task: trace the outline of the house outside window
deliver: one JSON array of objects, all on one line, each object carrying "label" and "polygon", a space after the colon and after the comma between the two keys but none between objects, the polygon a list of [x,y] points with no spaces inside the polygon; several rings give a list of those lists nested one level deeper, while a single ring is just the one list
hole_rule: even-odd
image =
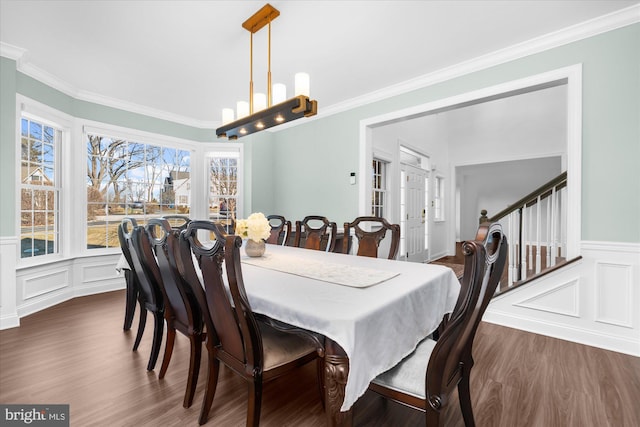
[{"label": "house outside window", "polygon": [[176,148],[131,141],[126,139],[94,134],[86,134],[87,160],[87,249],[120,247],[116,229],[124,216],[134,217],[141,226],[149,219],[169,214],[188,214],[190,209],[190,151]]},{"label": "house outside window", "polygon": [[209,178],[209,216],[211,220],[219,222],[227,227],[227,231],[232,231],[232,227],[238,214],[238,174],[240,153],[236,150],[210,153],[208,158]]},{"label": "house outside window", "polygon": [[372,164],[372,199],[371,206],[372,206],[371,215],[378,217],[384,217],[387,197],[387,175],[386,171],[387,167],[387,162],[374,158]]},{"label": "house outside window", "polygon": [[27,258],[57,254],[60,250],[59,210],[60,202],[60,192],[59,153],[62,136],[62,130],[44,123],[38,120],[23,116],[21,120],[20,141],[21,147],[20,174],[20,258]]}]

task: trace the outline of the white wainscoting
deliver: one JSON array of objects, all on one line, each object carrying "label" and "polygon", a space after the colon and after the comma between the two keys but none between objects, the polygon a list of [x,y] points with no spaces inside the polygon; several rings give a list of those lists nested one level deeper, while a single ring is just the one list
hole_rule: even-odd
[{"label": "white wainscoting", "polygon": [[633,355],[640,356],[640,244],[597,242],[581,242],[582,260],[493,299],[483,318],[485,321],[584,344]]},{"label": "white wainscoting", "polygon": [[[18,319],[76,297],[123,289],[125,285],[124,276],[119,274],[116,270],[116,264],[119,258],[119,254],[77,258],[53,262],[37,266],[20,268],[16,272],[15,261],[12,268],[2,268],[3,274],[13,274],[14,285],[15,321],[11,322],[8,317],[0,326],[3,329],[20,325]],[[4,279],[2,289],[5,293]]]},{"label": "white wainscoting", "polygon": [[16,278],[15,271],[18,241],[17,237],[0,237],[0,329],[4,329],[19,326],[19,318],[17,310],[16,285]]}]

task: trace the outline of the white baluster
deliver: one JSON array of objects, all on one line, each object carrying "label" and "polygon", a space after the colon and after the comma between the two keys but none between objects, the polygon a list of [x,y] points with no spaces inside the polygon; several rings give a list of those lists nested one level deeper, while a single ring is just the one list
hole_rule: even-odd
[{"label": "white baluster", "polygon": [[553,194],[553,189],[552,194],[546,198],[546,208],[547,206],[546,213],[546,258],[545,267],[548,268],[551,264],[551,233],[552,224],[551,223],[551,201]]},{"label": "white baluster", "polygon": [[536,247],[535,266],[535,270],[536,274],[540,273],[541,269],[541,198],[542,197],[538,196],[536,206]]},{"label": "white baluster", "polygon": [[521,262],[520,269],[521,273],[520,280],[526,279],[527,275],[527,249],[526,251],[527,245],[528,236],[526,232],[527,228],[528,216],[525,204],[522,208],[521,214],[522,216],[522,226],[521,233],[522,237],[520,250],[521,258],[520,256]]},{"label": "white baluster", "polygon": [[[517,257],[517,248],[516,243],[514,239],[509,246],[509,252],[508,257],[509,261],[508,270],[508,287],[511,287],[513,285],[515,272],[515,264]],[[514,231],[515,225],[514,227],[515,218],[517,211],[515,211],[508,215],[508,235],[510,239],[517,235]]]},{"label": "white baluster", "polygon": [[550,248],[549,252],[551,257],[548,265],[552,266],[556,265],[557,251],[556,247],[557,235],[557,213],[558,208],[556,187],[552,188],[551,201],[551,232],[550,230],[551,236]]}]

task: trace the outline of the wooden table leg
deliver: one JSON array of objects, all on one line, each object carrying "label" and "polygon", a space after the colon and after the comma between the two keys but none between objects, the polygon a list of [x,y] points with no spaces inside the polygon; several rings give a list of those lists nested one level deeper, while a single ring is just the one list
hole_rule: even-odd
[{"label": "wooden table leg", "polygon": [[353,423],[353,411],[341,412],[340,409],[344,400],[345,390],[349,369],[348,357],[341,346],[328,338],[325,338],[325,366],[324,370],[325,402],[325,410],[327,418],[327,426],[334,427],[352,427]]}]

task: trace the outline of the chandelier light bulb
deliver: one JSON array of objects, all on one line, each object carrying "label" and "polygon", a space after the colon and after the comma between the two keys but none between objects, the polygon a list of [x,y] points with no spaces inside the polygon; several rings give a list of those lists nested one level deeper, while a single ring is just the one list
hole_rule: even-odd
[{"label": "chandelier light bulb", "polygon": [[234,121],[234,113],[233,109],[229,108],[223,108],[222,111],[222,121],[223,125]]},{"label": "chandelier light bulb", "polygon": [[302,95],[309,97],[310,95],[310,79],[309,74],[305,73],[295,73],[295,96]]},{"label": "chandelier light bulb", "polygon": [[239,101],[238,100],[236,109],[237,113],[237,118],[239,119],[245,117],[249,115],[249,106],[248,102],[244,101]]},{"label": "chandelier light bulb", "polygon": [[265,109],[267,107],[267,103],[266,96],[264,93],[254,93],[254,112],[260,111]]},{"label": "chandelier light bulb", "polygon": [[273,105],[278,104],[285,101],[287,99],[286,94],[286,85],[281,83],[277,83],[273,85],[272,94],[272,103]]}]

